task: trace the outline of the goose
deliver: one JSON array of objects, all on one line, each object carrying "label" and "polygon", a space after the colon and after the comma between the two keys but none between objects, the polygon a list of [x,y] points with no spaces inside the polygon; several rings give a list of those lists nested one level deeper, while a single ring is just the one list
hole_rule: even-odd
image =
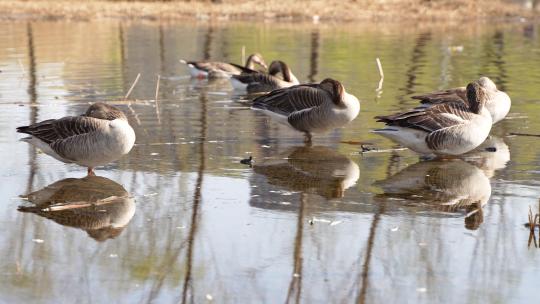
[{"label": "goose", "polygon": [[357,164],[346,156],[339,153],[334,150],[327,147],[321,146],[308,147],[304,146],[290,147],[277,156],[266,160],[260,164],[255,164],[253,167],[255,173],[266,178],[266,182],[272,185],[291,190],[317,194],[328,199],[341,198],[344,196],[346,190],[355,185],[360,176],[360,170]]},{"label": "goose", "polygon": [[[490,113],[494,124],[505,118],[509,111],[511,106],[511,100],[507,93],[499,90],[493,81],[489,78],[484,76],[480,78],[476,81],[479,85],[485,89],[487,96],[486,107]],[[435,104],[450,102],[459,102],[468,105],[467,95],[465,87],[454,88],[420,95],[412,96],[413,99],[420,100],[423,106],[428,107]]]},{"label": "goose", "polygon": [[186,64],[190,71],[190,76],[198,78],[228,78],[232,75],[237,75],[247,71],[252,71],[255,69],[255,65],[259,65],[266,70],[268,68],[261,54],[256,53],[250,55],[247,59],[245,67],[232,63],[208,61],[192,61],[180,60],[180,62]]},{"label": "goose", "polygon": [[386,116],[377,116],[377,121],[386,123],[386,128],[371,131],[390,139],[410,149],[425,156],[438,155],[459,155],[467,152],[477,147],[488,137],[492,124],[492,118],[485,106],[488,96],[485,89],[476,82],[467,85],[467,97],[469,108],[465,103],[451,102],[442,103],[427,108],[419,107],[410,111]]},{"label": "goose", "polygon": [[483,220],[482,207],[487,204],[491,195],[491,187],[490,180],[480,168],[461,159],[454,159],[450,160],[440,160],[422,161],[409,166],[384,180],[375,182],[374,185],[380,187],[385,193],[376,195],[377,200],[381,198],[385,200],[391,199],[404,201],[403,205],[411,206],[416,214],[424,214],[429,216],[451,213],[461,213],[465,215],[465,228],[470,229],[477,229]]},{"label": "goose", "polygon": [[17,132],[31,135],[22,140],[40,149],[46,154],[60,161],[67,163],[74,163],[88,168],[88,175],[95,175],[93,168],[107,164],[118,159],[129,152],[133,147],[136,137],[133,129],[129,124],[127,118],[124,113],[115,107],[104,103],[95,103],[88,108],[85,114],[78,116],[70,116],[57,119],[50,119],[27,126],[18,127]]},{"label": "goose", "polygon": [[133,218],[136,209],[135,200],[126,190],[123,186],[107,178],[96,176],[87,176],[83,178],[66,178],[53,183],[40,190],[31,193],[24,196],[32,205],[22,205],[18,207],[18,211],[33,213],[65,226],[77,228],[87,231],[88,235],[98,241],[102,241],[118,236]]},{"label": "goose", "polygon": [[345,125],[356,118],[360,110],[360,104],[358,99],[353,95],[346,92],[344,87],[339,81],[328,78],[317,84],[304,84],[276,90],[254,99],[252,109],[262,111],[274,118],[279,122],[291,127],[296,130],[304,133],[306,143],[311,143],[312,133],[322,133]]},{"label": "goose", "polygon": [[[247,71],[238,75],[234,75],[230,78],[231,84],[235,90],[245,91],[249,93],[257,93],[268,92],[276,89],[290,87],[299,84],[299,82],[286,63],[278,60],[271,63],[267,73]],[[276,75],[280,73],[282,74],[282,79]]]}]

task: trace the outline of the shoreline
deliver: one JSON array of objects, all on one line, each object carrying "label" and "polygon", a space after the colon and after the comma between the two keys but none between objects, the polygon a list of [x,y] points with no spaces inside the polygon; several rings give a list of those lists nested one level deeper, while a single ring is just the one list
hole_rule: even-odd
[{"label": "shoreline", "polygon": [[67,1],[40,0],[36,1],[4,0],[0,2],[0,21],[21,20],[77,20],[86,21],[98,19],[134,20],[155,21],[187,21],[219,22],[238,21],[278,22],[342,23],[359,22],[384,22],[388,23],[409,22],[427,22],[431,23],[485,21],[494,21],[537,20],[538,13],[517,4],[505,3],[494,0],[479,0],[471,2],[463,0],[433,2],[422,0],[382,0],[369,4],[358,1],[321,0],[285,2],[256,0],[252,1],[226,0],[220,4],[213,4],[209,2],[194,2],[174,1],[170,2],[110,1],[97,0],[83,1],[73,0]]}]

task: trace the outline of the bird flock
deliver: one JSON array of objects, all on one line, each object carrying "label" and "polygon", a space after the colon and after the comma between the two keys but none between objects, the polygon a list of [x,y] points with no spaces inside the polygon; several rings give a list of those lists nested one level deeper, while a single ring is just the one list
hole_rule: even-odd
[{"label": "bird flock", "polygon": [[[306,143],[311,144],[313,133],[322,133],[345,126],[356,118],[360,111],[360,102],[355,96],[348,93],[341,82],[331,78],[327,78],[318,83],[301,84],[285,62],[276,60],[267,65],[262,56],[256,53],[249,56],[244,66],[232,63],[212,61],[180,61],[187,66],[192,77],[201,78],[228,78],[234,90],[257,95],[251,102],[251,109],[267,114],[276,121],[304,134]],[[490,134],[492,125],[504,119],[510,110],[511,100],[505,92],[499,91],[494,83],[487,77],[481,77],[465,86],[411,97],[420,101],[419,106],[408,111],[374,117],[385,126],[372,131],[418,153],[425,158],[456,156],[469,152],[482,144]],[[129,153],[135,142],[135,133],[123,112],[113,106],[103,103],[95,103],[89,107],[85,114],[47,120],[27,126],[18,127],[16,131],[30,135],[22,139],[58,160],[67,163],[74,163],[88,168],[88,175],[94,175],[94,167],[105,165]]]}]

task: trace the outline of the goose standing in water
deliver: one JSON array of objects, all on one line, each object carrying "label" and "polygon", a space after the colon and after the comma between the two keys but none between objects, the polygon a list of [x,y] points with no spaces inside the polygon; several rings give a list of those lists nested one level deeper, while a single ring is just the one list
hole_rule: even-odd
[{"label": "goose standing in water", "polygon": [[245,67],[232,63],[208,61],[192,61],[180,60],[180,62],[186,64],[190,71],[191,77],[202,78],[229,78],[233,75],[238,75],[245,71],[255,70],[257,64],[266,70],[268,68],[261,54],[256,53],[250,55],[247,59]]},{"label": "goose standing in water", "polygon": [[345,125],[356,118],[360,110],[360,103],[356,97],[346,92],[342,84],[338,81],[328,78],[317,84],[304,84],[276,90],[255,99],[251,109],[262,111],[277,119],[279,122],[289,126],[298,131],[305,133],[307,143],[311,143],[312,133],[319,133],[328,131]]},{"label": "goose standing in water", "polygon": [[487,90],[475,81],[467,86],[467,94],[468,108],[465,103],[449,102],[435,105],[427,108],[419,107],[407,112],[386,116],[377,116],[378,122],[384,122],[387,126],[382,129],[377,129],[373,131],[394,141],[414,151],[424,155],[459,155],[467,152],[477,147],[488,137],[492,124],[492,117],[486,107],[488,96]]},{"label": "goose standing in water", "polygon": [[50,119],[27,126],[18,127],[17,132],[31,135],[22,139],[40,149],[45,153],[60,161],[67,163],[74,163],[88,168],[88,175],[94,175],[93,167],[104,165],[116,160],[130,151],[135,141],[135,134],[124,113],[115,107],[102,103],[95,103],[89,107],[85,114],[78,116],[70,116],[58,119]]},{"label": "goose standing in water", "polygon": [[[511,99],[505,92],[498,90],[494,82],[489,77],[481,77],[476,81],[483,89],[484,87],[487,96],[486,107],[491,114],[494,124],[505,118],[509,111],[511,106]],[[450,102],[456,102],[463,103],[468,106],[467,92],[465,87],[460,87],[419,95],[411,97],[420,100],[424,107],[428,107],[432,105]]]},{"label": "goose standing in water", "polygon": [[[277,89],[289,87],[299,84],[298,80],[286,63],[282,61],[273,61],[270,65],[267,73],[265,73],[250,71],[237,75],[233,75],[230,80],[234,89],[245,91],[249,93],[255,93],[268,92]],[[281,73],[282,78],[276,76]]]}]

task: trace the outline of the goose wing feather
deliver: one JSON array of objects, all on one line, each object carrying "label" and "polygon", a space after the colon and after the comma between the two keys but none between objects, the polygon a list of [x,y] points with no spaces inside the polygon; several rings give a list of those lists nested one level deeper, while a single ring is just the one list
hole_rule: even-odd
[{"label": "goose wing feather", "polygon": [[59,119],[54,119],[48,120],[31,125],[17,128],[17,132],[28,134],[39,139],[47,144],[57,153],[66,159],[75,160],[85,154],[83,150],[98,139],[95,135],[107,127],[109,121],[83,116],[74,116],[72,117],[66,117]]},{"label": "goose wing feather", "polygon": [[413,96],[411,97],[414,99],[420,100],[421,103],[426,105],[433,104],[437,104],[450,102],[454,102],[463,103],[468,106],[468,100],[466,94],[466,87],[459,87],[445,90],[432,92],[430,93]]},{"label": "goose wing feather", "polygon": [[428,132],[433,132],[442,129],[463,124],[464,121],[472,119],[475,114],[470,112],[468,108],[462,103],[457,103],[446,103],[438,104],[428,108],[416,108],[410,111],[386,116],[376,116],[377,121],[386,123],[387,125],[405,127],[422,130]]},{"label": "goose wing feather", "polygon": [[275,90],[263,96],[261,96],[255,99],[252,108],[267,110],[281,114],[288,115],[302,111],[318,107],[327,102],[331,102],[331,97],[327,92],[319,88],[317,84],[303,84],[281,89]]},{"label": "goose wing feather", "polygon": [[228,63],[220,62],[194,61],[188,61],[187,63],[192,65],[198,69],[203,71],[210,72],[221,71],[229,73],[239,73],[243,70],[234,65]]}]

